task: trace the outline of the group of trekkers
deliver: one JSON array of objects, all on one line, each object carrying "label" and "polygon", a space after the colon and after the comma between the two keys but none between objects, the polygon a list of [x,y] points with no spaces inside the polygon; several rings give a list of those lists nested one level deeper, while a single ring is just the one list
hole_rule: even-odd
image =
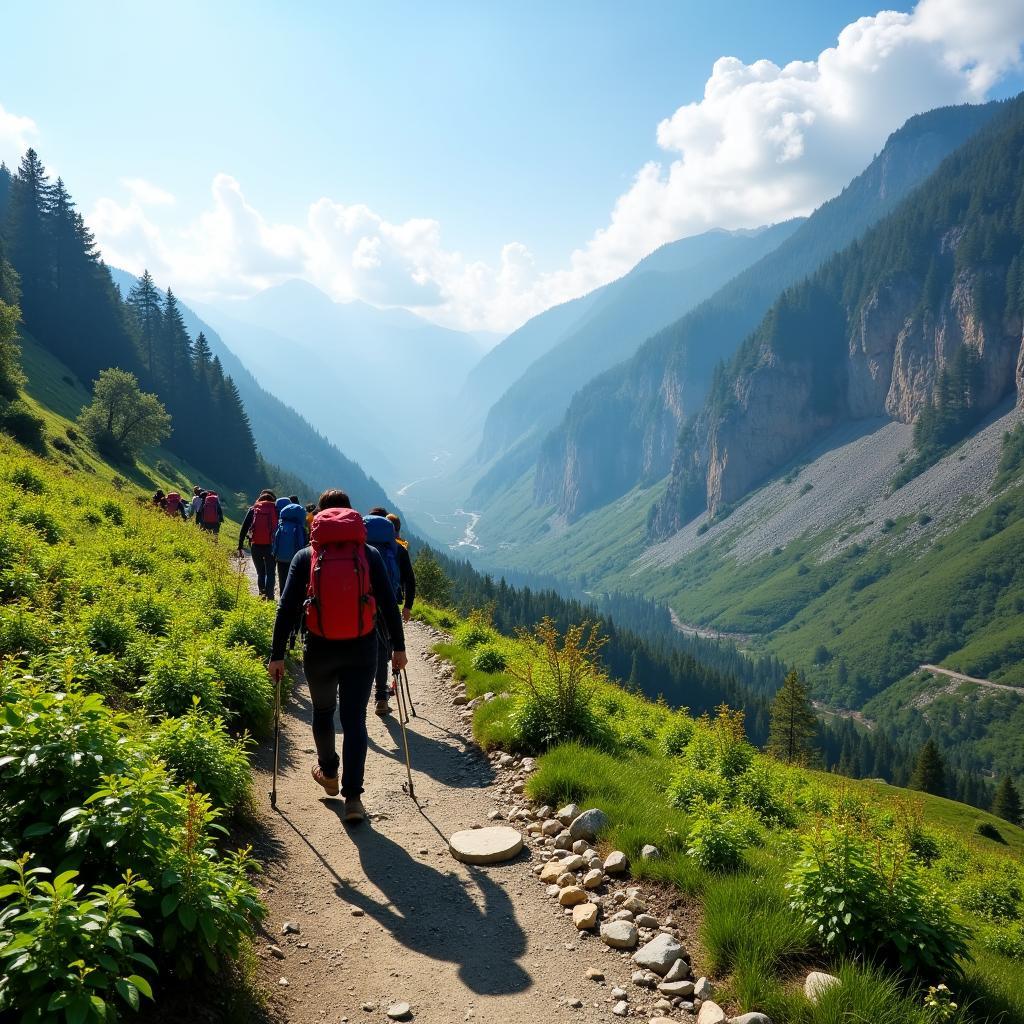
[{"label": "group of trekkers", "polygon": [[[317,759],[311,775],[328,796],[343,795],[345,821],[355,823],[366,818],[361,798],[368,744],[366,714],[372,693],[377,716],[390,716],[389,675],[401,672],[407,664],[403,624],[409,620],[415,596],[415,576],[399,517],[378,506],[364,516],[352,509],[348,494],[335,488],[322,493],[316,505],[303,506],[296,495],[280,498],[265,488],[245,514],[236,547],[241,558],[248,542],[260,594],[266,600],[274,600],[276,587],[280,592],[268,671],[276,685],[285,676],[285,654],[298,631],[303,635],[302,665],[313,708],[312,727]],[[337,708],[343,733],[342,757],[336,751],[334,715]]]},{"label": "group of trekkers", "polygon": [[172,517],[180,517],[185,521],[191,520],[197,527],[211,533],[217,538],[224,519],[223,509],[218,494],[195,485],[190,501],[186,502],[180,492],[172,491],[166,494],[159,488],[151,499],[154,506],[159,508]]},{"label": "group of trekkers", "polygon": [[[368,742],[366,715],[372,693],[378,717],[390,716],[389,677],[406,669],[404,626],[409,620],[416,593],[415,575],[399,517],[378,505],[364,516],[352,509],[348,495],[339,489],[324,490],[316,504],[301,505],[298,496],[278,497],[271,489],[263,489],[244,516],[238,538],[237,555],[241,559],[248,543],[261,597],[271,602],[280,593],[267,672],[277,685],[285,675],[285,654],[300,632],[303,637],[302,667],[313,705],[312,728],[317,757],[311,776],[328,796],[343,795],[345,821],[354,823],[365,819],[362,795]],[[196,486],[188,503],[179,492],[156,490],[151,502],[171,517],[180,517],[217,536],[225,516],[217,493]],[[336,751],[334,717],[337,708],[343,733],[342,757]]]}]

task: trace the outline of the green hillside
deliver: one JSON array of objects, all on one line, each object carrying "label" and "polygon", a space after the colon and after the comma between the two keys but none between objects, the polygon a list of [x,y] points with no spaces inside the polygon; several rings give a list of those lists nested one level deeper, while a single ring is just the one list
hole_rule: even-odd
[{"label": "green hillside", "polygon": [[[1024,950],[1020,921],[1024,908],[1024,830],[964,804],[869,781],[858,782],[780,762],[752,748],[743,736],[743,715],[724,708],[698,720],[624,691],[601,673],[585,633],[503,637],[478,615],[465,619],[427,606],[419,614],[452,633],[435,651],[452,661],[470,699],[498,691],[500,696],[481,702],[474,712],[474,736],[486,747],[542,756],[527,789],[538,805],[598,807],[608,815],[598,846],[626,852],[635,877],[659,881],[682,891],[689,922],[701,921],[695,937],[700,959],[725,981],[714,997],[733,1013],[759,1010],[786,1024],[862,1021],[878,1024],[934,1024],[923,1003],[930,985],[946,983],[960,1007],[942,1020],[997,1024],[1024,1019],[1024,992],[1018,984]],[[816,1006],[797,988],[809,969],[835,971],[842,983]],[[657,847],[656,857],[642,857],[646,843]]]}]

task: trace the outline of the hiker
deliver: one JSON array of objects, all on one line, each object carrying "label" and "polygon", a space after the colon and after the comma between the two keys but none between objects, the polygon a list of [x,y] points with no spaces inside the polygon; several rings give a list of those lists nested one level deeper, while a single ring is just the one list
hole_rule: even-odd
[{"label": "hiker", "polygon": [[157,489],[152,498],[151,502],[155,507],[163,509],[165,506],[165,496],[162,489]]},{"label": "hiker", "polygon": [[312,522],[317,510],[317,507],[315,503],[305,505],[306,513],[306,526],[307,536],[311,535]]},{"label": "hiker", "polygon": [[261,597],[267,600],[273,600],[275,591],[275,561],[272,548],[275,531],[278,525],[277,498],[271,490],[263,489],[247,512],[241,527],[237,545],[239,557],[243,556],[244,544],[248,538],[252,560],[257,574],[257,586]]},{"label": "hiker", "polygon": [[188,507],[187,517],[192,519],[193,523],[198,526],[200,523],[200,514],[205,496],[205,492],[197,485],[193,487],[191,500]]},{"label": "hiker", "polygon": [[[401,586],[401,576],[398,558],[399,546],[396,541],[394,525],[387,518],[387,510],[377,506],[364,518],[368,545],[376,549],[381,556],[384,563],[396,603],[400,600]],[[387,667],[392,655],[392,646],[387,622],[377,622],[378,645],[377,668],[375,679],[375,713],[382,718],[392,714],[388,700],[388,674]]]},{"label": "hiker", "polygon": [[402,616],[404,622],[408,622],[411,616],[411,612],[415,598],[415,576],[410,555],[408,542],[400,536],[401,520],[395,513],[387,513],[386,518],[393,523],[395,531],[395,538],[399,547],[397,551],[401,585],[400,590],[400,598],[402,602]]},{"label": "hiker", "polygon": [[202,530],[213,533],[215,541],[219,539],[219,531],[224,519],[223,510],[217,494],[212,491],[202,491],[202,506],[199,514],[200,518],[198,524]]},{"label": "hiker", "polygon": [[167,494],[163,506],[164,511],[171,517],[180,516],[184,521],[187,517],[185,504],[179,492],[173,491]]},{"label": "hiker", "polygon": [[284,657],[288,637],[304,609],[304,643],[303,668],[313,706],[312,729],[318,758],[310,774],[329,797],[339,794],[339,760],[336,750],[334,714],[337,705],[343,734],[340,791],[345,800],[344,820],[354,823],[366,818],[362,799],[367,743],[366,714],[377,668],[376,621],[386,621],[394,652],[391,662],[393,671],[401,671],[407,664],[402,623],[392,586],[380,554],[366,543],[366,526],[342,490],[327,490],[320,496],[309,545],[294,556],[277,611],[268,674],[278,684],[285,672]]},{"label": "hiker", "polygon": [[279,590],[283,592],[290,564],[296,553],[307,545],[306,516],[305,508],[296,501],[286,498],[283,505],[278,498],[278,522],[272,539],[272,553],[276,563]]}]

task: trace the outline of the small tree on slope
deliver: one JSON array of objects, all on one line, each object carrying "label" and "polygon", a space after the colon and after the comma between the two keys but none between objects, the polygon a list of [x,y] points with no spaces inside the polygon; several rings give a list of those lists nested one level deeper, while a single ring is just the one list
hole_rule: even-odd
[{"label": "small tree on slope", "polygon": [[429,548],[425,547],[420,550],[414,565],[417,593],[427,602],[434,605],[443,607],[447,605],[450,599],[451,591],[451,582]]},{"label": "small tree on slope", "polygon": [[1021,803],[1020,796],[1010,776],[1005,774],[997,789],[992,806],[992,813],[1013,824],[1021,824]]},{"label": "small tree on slope", "polygon": [[809,761],[814,749],[812,741],[817,729],[817,720],[810,702],[808,687],[795,671],[791,671],[786,677],[773,702],[771,710],[768,750],[777,758],[791,764],[804,764]]},{"label": "small tree on slope", "polygon": [[909,788],[942,796],[946,795],[945,764],[937,746],[933,740],[929,739],[921,749],[909,784]]},{"label": "small tree on slope", "polygon": [[102,371],[95,385],[93,402],[80,413],[79,422],[83,430],[101,450],[118,457],[132,458],[147,446],[158,444],[171,433],[171,418],[156,395],[141,392],[135,375],[113,367]]}]

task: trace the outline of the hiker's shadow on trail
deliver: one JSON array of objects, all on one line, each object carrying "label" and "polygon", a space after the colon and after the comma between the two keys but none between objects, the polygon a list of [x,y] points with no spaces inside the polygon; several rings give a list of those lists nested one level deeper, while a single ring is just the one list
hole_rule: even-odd
[{"label": "hiker's shadow on trail", "polygon": [[[408,740],[411,765],[414,772],[422,773],[449,787],[456,788],[485,788],[494,781],[493,771],[488,761],[484,759],[457,757],[464,750],[468,750],[462,737],[441,729],[461,745],[427,735],[407,727],[406,732]],[[369,747],[377,752],[399,761],[404,761],[404,751],[401,725],[396,719],[389,717],[382,720],[394,746],[390,749],[381,746],[370,736]],[[417,721],[427,721],[421,718]]]},{"label": "hiker's shadow on trail", "polygon": [[[484,872],[471,867],[472,883],[465,883],[458,875],[442,871],[413,856],[392,840],[365,823],[348,831],[367,879],[383,894],[385,902],[379,902],[340,878],[334,888],[338,895],[383,926],[406,948],[438,960],[457,963],[460,980],[475,993],[482,995],[505,995],[523,992],[533,983],[531,977],[517,961],[526,952],[526,939],[507,892]],[[474,883],[483,899],[483,907],[476,905],[469,890]],[[338,814],[344,813],[341,806],[330,806]]]}]

